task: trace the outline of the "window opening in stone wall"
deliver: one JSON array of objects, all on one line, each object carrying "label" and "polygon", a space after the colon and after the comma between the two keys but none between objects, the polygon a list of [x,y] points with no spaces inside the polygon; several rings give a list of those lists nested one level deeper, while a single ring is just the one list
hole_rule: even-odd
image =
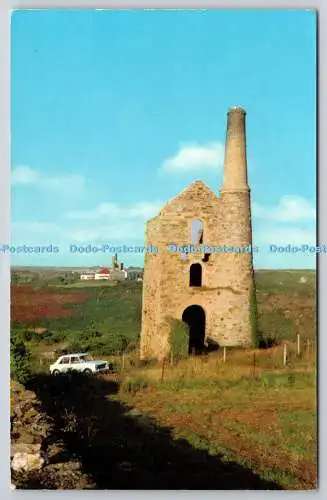
[{"label": "window opening in stone wall", "polygon": [[189,286],[194,287],[200,287],[202,284],[202,268],[201,264],[197,263],[190,265],[190,273]]},{"label": "window opening in stone wall", "polygon": [[205,253],[203,258],[202,261],[204,262],[208,262],[211,254],[209,253]]},{"label": "window opening in stone wall", "polygon": [[194,220],[192,221],[191,230],[191,244],[197,245],[198,244],[202,244],[203,242],[203,222],[200,220]]}]

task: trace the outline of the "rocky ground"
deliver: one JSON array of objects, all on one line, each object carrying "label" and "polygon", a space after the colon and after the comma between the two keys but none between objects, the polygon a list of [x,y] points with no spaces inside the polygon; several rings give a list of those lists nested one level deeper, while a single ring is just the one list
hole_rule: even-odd
[{"label": "rocky ground", "polygon": [[[53,442],[50,437],[48,451],[48,462],[42,466],[42,460],[40,460],[40,447],[42,439],[52,435],[51,423],[48,418],[41,410],[40,404],[35,393],[27,390],[17,382],[11,382],[11,417],[12,421],[11,442],[11,481],[16,489],[87,489],[93,487],[88,478],[81,469],[81,463],[75,455],[69,455],[59,441]],[[24,470],[19,467],[24,465]]]}]

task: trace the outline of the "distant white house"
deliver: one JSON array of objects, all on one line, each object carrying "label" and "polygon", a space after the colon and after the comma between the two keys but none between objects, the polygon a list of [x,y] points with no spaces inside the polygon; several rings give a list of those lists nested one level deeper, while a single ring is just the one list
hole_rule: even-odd
[{"label": "distant white house", "polygon": [[80,279],[83,280],[91,280],[95,279],[95,273],[93,272],[84,272],[80,274]]},{"label": "distant white house", "polygon": [[109,280],[110,278],[110,273],[109,269],[106,268],[102,268],[96,272],[94,276],[94,279],[97,280]]},{"label": "distant white house", "polygon": [[101,268],[96,271],[83,271],[80,275],[80,280],[116,280],[120,281],[128,278],[128,274],[129,274],[127,270],[123,268],[123,264],[121,264],[120,269],[116,268],[112,269],[106,268],[105,267]]}]

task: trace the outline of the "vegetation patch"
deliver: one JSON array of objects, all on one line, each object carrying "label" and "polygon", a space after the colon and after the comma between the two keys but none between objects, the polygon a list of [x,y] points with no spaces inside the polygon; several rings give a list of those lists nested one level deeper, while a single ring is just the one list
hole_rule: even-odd
[{"label": "vegetation patch", "polygon": [[21,384],[26,384],[30,379],[32,374],[31,359],[31,354],[24,344],[24,342],[15,336],[11,336],[10,343],[10,365],[11,375],[12,379],[17,380]]},{"label": "vegetation patch", "polygon": [[258,326],[258,311],[257,307],[256,290],[255,283],[254,281],[250,289],[250,320],[252,335],[252,342],[254,347],[259,347],[260,341],[261,340],[259,331]]},{"label": "vegetation patch", "polygon": [[183,321],[174,319],[171,324],[171,347],[172,357],[173,361],[177,361],[188,357],[189,343],[189,334],[188,327]]}]

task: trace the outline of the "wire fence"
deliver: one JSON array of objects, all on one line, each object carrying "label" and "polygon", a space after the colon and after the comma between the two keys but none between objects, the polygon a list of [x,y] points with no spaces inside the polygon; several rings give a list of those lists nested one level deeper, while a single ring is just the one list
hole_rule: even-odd
[{"label": "wire fence", "polygon": [[[170,355],[157,362],[139,362],[138,353],[133,353],[133,361],[127,355],[123,355],[124,361],[120,365],[120,373],[127,375],[130,370],[136,367],[140,370],[140,374],[153,376],[162,383],[170,379],[177,378],[190,379],[195,378],[208,379],[215,377],[237,378],[241,377],[250,378],[257,378],[266,373],[279,373],[314,372],[316,362],[316,341],[309,339],[303,339],[298,335],[295,342],[285,342],[267,349],[246,349],[223,347],[216,351],[206,355],[191,355],[186,358]],[[145,371],[141,372],[143,366]]]},{"label": "wire fence", "polygon": [[[186,357],[170,354],[159,361],[155,360],[140,360],[139,345],[134,342],[120,353],[113,356],[92,356],[93,359],[101,358],[109,362],[112,368],[112,372],[123,376],[131,372],[151,370],[156,378],[162,382],[179,375],[185,379],[194,377],[209,378],[218,374],[233,377],[242,376],[255,379],[265,372],[302,371],[311,371],[315,367],[316,357],[316,341],[309,338],[303,338],[298,334],[295,342],[288,341],[266,349],[249,349],[233,348],[225,346],[213,352],[202,355],[194,353]],[[43,371],[56,359],[54,352],[43,352],[39,359],[39,369]]]}]

